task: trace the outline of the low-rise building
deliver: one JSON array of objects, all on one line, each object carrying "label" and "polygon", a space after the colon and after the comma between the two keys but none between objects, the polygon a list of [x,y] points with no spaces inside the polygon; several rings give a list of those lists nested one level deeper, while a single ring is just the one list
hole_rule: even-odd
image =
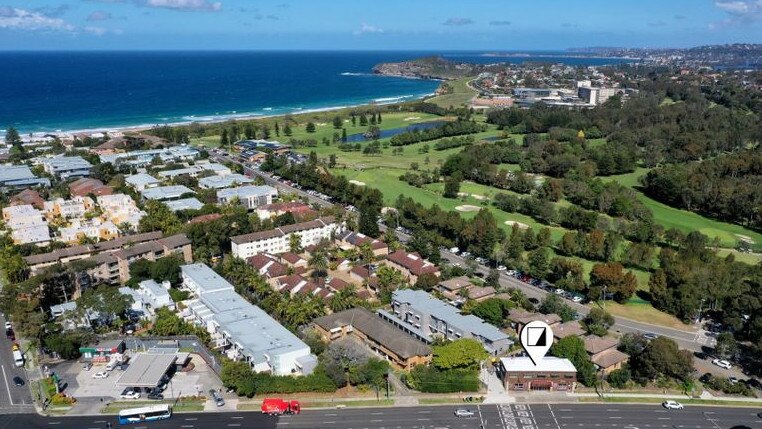
[{"label": "low-rise building", "polygon": [[563,391],[574,392],[576,384],[576,367],[567,359],[547,356],[542,358],[536,366],[530,357],[515,357],[501,358],[497,366],[497,375],[501,380],[506,390],[517,391]]},{"label": "low-rise building", "polygon": [[139,192],[149,188],[158,187],[161,181],[146,173],[139,173],[125,177],[125,182],[134,189]]},{"label": "low-rise building", "polygon": [[585,331],[580,324],[579,321],[573,320],[572,321],[561,323],[556,325],[552,328],[553,334],[556,339],[561,339],[570,336],[583,336],[585,333]]},{"label": "low-rise building", "polygon": [[14,189],[40,186],[51,186],[49,178],[37,178],[28,166],[24,165],[0,165],[0,188],[9,188]]},{"label": "low-rise building", "polygon": [[88,196],[93,195],[98,196],[109,195],[113,193],[113,188],[103,184],[103,182],[99,180],[91,178],[83,177],[69,184],[70,194],[73,196]]},{"label": "low-rise building", "polygon": [[217,200],[219,204],[229,204],[237,201],[249,210],[254,210],[259,207],[271,204],[274,198],[278,197],[278,191],[274,188],[270,186],[242,186],[242,187],[222,189],[217,191]]},{"label": "low-rise building", "polygon": [[181,266],[181,273],[184,287],[196,294],[197,298],[189,302],[183,315],[206,329],[211,335],[215,345],[229,357],[249,364],[254,371],[271,373],[277,375],[291,375],[310,374],[317,364],[317,359],[311,352],[309,346],[259,308],[247,301],[235,292],[233,286],[203,263]]},{"label": "low-rise building", "polygon": [[451,300],[458,301],[456,300],[462,299],[467,292],[468,288],[473,286],[470,280],[467,276],[459,276],[461,277],[456,277],[440,282],[436,288],[445,297]]},{"label": "low-rise building", "polygon": [[89,197],[76,196],[68,200],[61,198],[45,202],[44,207],[46,217],[51,220],[57,217],[68,219],[80,219],[84,218],[86,213],[94,209],[95,205],[94,201]]},{"label": "low-rise building", "polygon": [[515,329],[517,333],[527,324],[533,321],[541,321],[553,328],[557,325],[561,323],[561,317],[555,314],[546,314],[531,312],[518,308],[510,309],[507,319],[511,322],[511,327]]},{"label": "low-rise building", "polygon": [[338,224],[334,217],[324,217],[311,221],[289,225],[269,230],[231,237],[231,250],[234,255],[242,259],[246,259],[260,253],[279,254],[284,253],[290,250],[290,235],[298,235],[302,247],[317,244],[323,240],[330,240],[333,236],[343,231],[343,224]]},{"label": "low-rise building", "polygon": [[142,314],[146,318],[152,318],[155,314],[156,310],[163,308],[175,309],[175,304],[170,295],[169,290],[171,286],[169,282],[165,281],[160,284],[152,279],[139,282],[137,290],[127,287],[123,287],[118,290],[123,294],[131,296],[133,300],[131,309]]},{"label": "low-rise building", "polygon": [[200,162],[195,165],[180,169],[166,170],[159,172],[158,175],[163,179],[172,179],[176,177],[182,176],[197,177],[201,173],[207,171],[211,172],[219,176],[222,176],[232,174],[230,168],[218,163]]},{"label": "low-rise building", "polygon": [[85,177],[89,176],[92,168],[92,164],[80,156],[54,156],[38,158],[34,160],[37,164],[42,165],[44,170],[48,173],[62,180],[79,177]]},{"label": "low-rise building", "polygon": [[147,188],[140,192],[144,199],[161,201],[176,200],[188,194],[195,194],[192,190],[183,185],[174,185],[170,186],[164,186]]},{"label": "low-rise building", "polygon": [[354,308],[318,318],[313,321],[313,326],[325,341],[335,341],[350,336],[354,337],[360,340],[376,353],[399,369],[410,370],[417,365],[426,365],[432,360],[432,350],[430,346],[418,340],[408,336],[400,335],[399,330],[365,308]]},{"label": "low-rise building", "polygon": [[11,236],[15,244],[45,244],[51,241],[49,226],[42,216],[42,213],[30,205],[17,205],[3,208],[2,212],[4,221],[7,227],[11,229]]},{"label": "low-rise building", "polygon": [[429,273],[439,277],[440,273],[438,266],[421,257],[417,252],[409,253],[401,249],[389,254],[386,259],[381,262],[399,271],[404,275],[411,284],[415,284],[420,276],[424,274]]},{"label": "low-rise building", "polygon": [[176,212],[184,210],[201,210],[203,207],[203,203],[196,198],[191,197],[177,200],[166,201],[164,202],[168,207],[171,211]]},{"label": "low-rise building", "polygon": [[279,262],[277,257],[263,253],[258,254],[247,259],[247,263],[256,269],[258,273],[266,279],[271,285],[274,285],[273,280],[286,276],[289,272],[289,268]]},{"label": "low-rise building", "polygon": [[122,153],[104,154],[99,156],[101,162],[104,163],[108,162],[117,165],[123,164],[138,167],[144,167],[150,165],[154,159],[158,159],[163,163],[175,161],[188,161],[193,160],[199,156],[200,152],[191,146],[183,145],[166,148],[134,151]]},{"label": "low-rise building", "polygon": [[279,216],[290,212],[297,220],[309,217],[316,217],[317,212],[308,205],[303,202],[280,202],[257,206],[256,211],[257,216],[261,219],[264,220]]},{"label": "low-rise building", "polygon": [[342,249],[346,250],[359,247],[367,244],[372,250],[374,255],[378,257],[388,255],[389,251],[387,244],[380,240],[369,237],[359,232],[348,231],[339,236],[339,245]]},{"label": "low-rise building", "polygon": [[586,351],[590,356],[591,361],[595,364],[597,368],[605,374],[609,374],[610,372],[621,368],[628,360],[630,356],[617,350],[618,340],[612,337],[601,337],[594,335],[588,335],[583,338]]},{"label": "low-rise building", "polygon": [[147,214],[138,208],[131,196],[124,194],[114,194],[110,195],[98,196],[97,202],[103,213],[110,221],[119,226],[123,224],[129,225],[130,229],[136,230],[139,225],[140,220]]},{"label": "low-rise building", "polygon": [[463,338],[472,338],[478,340],[489,353],[496,355],[508,350],[514,343],[510,336],[494,326],[473,315],[461,315],[458,309],[435,298],[426,292],[419,290],[402,289],[392,292],[391,311],[378,310],[378,314],[405,332],[427,343],[432,343],[437,338],[452,340]]},{"label": "low-rise building", "polygon": [[198,180],[199,187],[203,189],[220,189],[227,188],[250,183],[253,183],[253,179],[237,173],[220,176],[211,176],[202,178]]},{"label": "low-rise building", "polygon": [[36,190],[30,189],[26,189],[14,195],[10,199],[10,205],[30,205],[39,210],[44,210],[44,205],[45,201]]},{"label": "low-rise building", "polygon": [[69,226],[59,228],[58,232],[60,240],[67,243],[74,244],[81,242],[85,237],[96,241],[106,241],[114,239],[118,237],[120,232],[114,223],[110,221],[104,221],[99,218],[94,218],[90,220],[78,219],[72,220]]}]

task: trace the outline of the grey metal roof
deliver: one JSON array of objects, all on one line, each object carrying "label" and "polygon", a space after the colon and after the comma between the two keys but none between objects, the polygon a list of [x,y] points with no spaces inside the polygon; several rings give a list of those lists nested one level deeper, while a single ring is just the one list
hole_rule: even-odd
[{"label": "grey metal roof", "polygon": [[243,175],[236,173],[220,176],[212,176],[203,178],[198,181],[199,186],[207,188],[213,188],[217,189],[230,187],[237,184],[252,183],[252,179]]},{"label": "grey metal roof", "polygon": [[0,185],[8,186],[38,185],[39,184],[50,186],[50,181],[46,178],[39,178],[34,175],[29,167],[25,165],[0,165]]},{"label": "grey metal roof", "polygon": [[158,184],[160,181],[152,176],[146,173],[140,173],[128,176],[127,176],[124,181],[130,184],[139,186],[142,185]]},{"label": "grey metal roof", "polygon": [[147,199],[158,200],[177,198],[187,193],[195,193],[190,189],[183,185],[175,185],[171,186],[167,186],[150,188],[141,191],[142,196]]},{"label": "grey metal roof", "polygon": [[233,286],[222,277],[205,264],[201,263],[182,265],[181,267],[181,271],[183,275],[191,279],[199,289],[198,293],[202,294],[226,289],[233,290]]},{"label": "grey metal roof", "polygon": [[423,313],[431,315],[438,319],[445,321],[449,325],[454,326],[462,330],[487,339],[491,341],[499,341],[508,338],[509,336],[494,326],[473,315],[462,315],[457,308],[447,304],[435,298],[426,292],[418,290],[402,289],[394,292],[392,297],[393,301],[409,303],[410,306]]},{"label": "grey metal roof", "polygon": [[220,189],[222,190],[217,191],[217,199],[223,198],[228,199],[236,198],[243,199],[254,196],[261,196],[270,194],[277,195],[277,190],[270,186],[241,186],[243,187]]},{"label": "grey metal roof", "polygon": [[130,364],[116,383],[117,386],[124,387],[156,387],[160,382],[162,377],[177,360],[176,354],[157,354],[139,353],[131,360]]},{"label": "grey metal roof", "polygon": [[196,198],[191,197],[183,199],[164,202],[169,208],[169,209],[173,211],[190,210],[199,210],[203,207],[203,203]]}]

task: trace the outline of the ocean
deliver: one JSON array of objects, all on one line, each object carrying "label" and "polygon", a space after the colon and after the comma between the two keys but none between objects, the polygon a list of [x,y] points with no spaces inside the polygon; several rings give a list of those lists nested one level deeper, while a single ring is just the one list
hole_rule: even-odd
[{"label": "ocean", "polygon": [[544,60],[579,65],[598,65],[615,62],[610,59],[585,59],[564,57],[559,53],[530,54],[525,57],[486,57],[478,53],[404,52],[251,51],[195,52],[183,51],[115,52],[0,52],[0,128],[14,126],[23,133],[96,129],[216,120],[255,115],[273,115],[370,103],[387,103],[420,98],[434,92],[439,84],[435,81],[375,76],[370,72],[376,63],[408,60],[430,55],[442,55],[451,60],[484,63]]}]

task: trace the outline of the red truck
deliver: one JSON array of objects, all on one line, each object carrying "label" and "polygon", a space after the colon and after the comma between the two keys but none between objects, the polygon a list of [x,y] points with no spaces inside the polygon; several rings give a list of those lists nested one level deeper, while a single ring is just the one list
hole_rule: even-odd
[{"label": "red truck", "polygon": [[262,413],[271,415],[300,414],[300,405],[298,401],[287,401],[280,398],[264,398],[261,408]]}]

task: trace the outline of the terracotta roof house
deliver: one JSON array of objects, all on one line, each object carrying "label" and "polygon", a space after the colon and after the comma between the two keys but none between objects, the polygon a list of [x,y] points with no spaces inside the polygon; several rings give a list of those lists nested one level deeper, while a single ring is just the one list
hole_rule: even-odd
[{"label": "terracotta roof house", "polygon": [[584,330],[578,321],[572,319],[572,321],[561,323],[557,325],[552,328],[553,332],[555,338],[560,339],[564,338],[568,336],[581,336],[585,334]]},{"label": "terracotta roof house", "polygon": [[197,216],[193,218],[188,222],[189,224],[204,223],[213,221],[218,219],[222,217],[222,215],[218,213],[214,213],[210,214]]},{"label": "terracotta roof house", "polygon": [[305,220],[311,217],[316,217],[318,213],[305,203],[297,202],[281,202],[279,203],[275,203],[263,205],[256,208],[256,213],[260,219],[269,219],[287,213],[292,213],[295,219],[300,220]]},{"label": "terracotta roof house", "polygon": [[461,277],[456,277],[440,282],[437,288],[443,295],[449,299],[454,300],[462,299],[460,295],[461,291],[470,287],[473,285],[470,280],[467,276],[459,276]]},{"label": "terracotta roof house", "polygon": [[16,194],[10,198],[10,205],[31,205],[39,210],[43,210],[45,201],[39,194],[36,190],[30,189],[26,189]]},{"label": "terracotta roof house", "polygon": [[386,260],[382,261],[389,266],[403,273],[411,284],[415,283],[421,274],[431,273],[438,277],[441,274],[439,268],[434,264],[424,259],[417,253],[408,253],[401,249],[388,255]]},{"label": "terracotta roof house", "polygon": [[304,259],[300,256],[292,252],[286,252],[280,255],[281,262],[292,267],[308,267],[308,261]]},{"label": "terracotta roof house", "polygon": [[490,286],[489,287],[473,286],[468,289],[468,298],[479,302],[495,296],[496,292],[495,288]]},{"label": "terracotta roof house", "polygon": [[347,231],[339,237],[339,246],[345,250],[353,248],[358,248],[365,243],[369,244],[375,256],[379,256],[388,255],[389,251],[388,247],[385,242],[365,235],[361,233],[352,231]]},{"label": "terracotta roof house", "polygon": [[590,335],[583,337],[584,342],[586,351],[591,355],[597,354],[605,350],[612,349],[616,347],[618,343],[618,339],[611,337],[601,337],[594,335]]},{"label": "terracotta roof house", "polygon": [[266,254],[259,254],[247,259],[247,263],[257,269],[260,274],[269,280],[271,279],[275,279],[286,276],[288,273],[288,268],[279,262],[276,257]]},{"label": "terracotta roof house", "polygon": [[629,359],[630,356],[614,348],[612,348],[600,352],[591,356],[591,361],[606,375],[615,370],[620,369]]},{"label": "terracotta roof house", "polygon": [[516,308],[509,311],[508,319],[512,322],[512,327],[518,332],[528,323],[536,320],[545,322],[546,323],[553,328],[561,322],[560,316],[553,314],[546,314],[530,312],[525,310]]},{"label": "terracotta roof house", "polygon": [[343,280],[342,280],[338,278],[332,278],[328,283],[327,281],[326,286],[334,291],[338,292],[352,286],[352,285]]},{"label": "terracotta roof house", "polygon": [[68,185],[72,196],[79,196],[83,197],[92,194],[97,195],[95,196],[109,195],[113,194],[113,188],[104,184],[100,180],[89,178],[81,178]]}]

